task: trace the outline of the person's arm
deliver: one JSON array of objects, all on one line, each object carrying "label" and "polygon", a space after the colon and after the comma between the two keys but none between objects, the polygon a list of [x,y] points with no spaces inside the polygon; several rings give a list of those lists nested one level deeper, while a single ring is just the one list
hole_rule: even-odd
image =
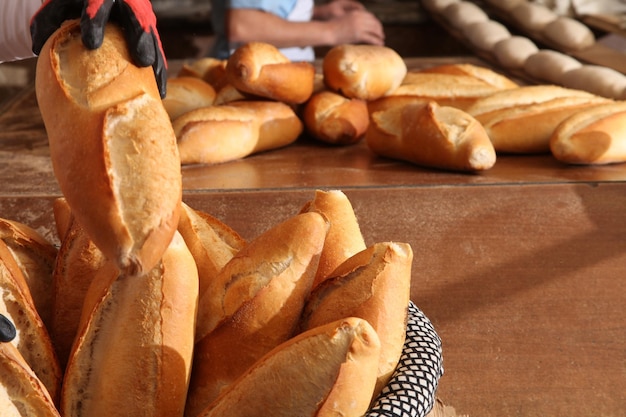
[{"label": "person's arm", "polygon": [[279,48],[290,47],[322,46],[335,45],[347,43],[364,43],[380,45],[384,44],[384,34],[381,22],[372,14],[364,10],[354,10],[346,13],[342,16],[324,21],[293,22],[263,11],[254,9],[231,9],[227,14],[227,33],[230,41],[240,43],[255,41],[270,43]]}]

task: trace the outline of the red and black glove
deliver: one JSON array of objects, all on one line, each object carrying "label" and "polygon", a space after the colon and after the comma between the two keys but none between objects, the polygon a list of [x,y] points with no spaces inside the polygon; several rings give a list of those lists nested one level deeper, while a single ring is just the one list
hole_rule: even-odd
[{"label": "red and black glove", "polygon": [[109,19],[121,25],[124,29],[130,52],[137,66],[152,66],[161,97],[165,97],[167,74],[167,64],[156,26],[156,20],[150,0],[46,0],[36,14],[32,17],[30,25],[33,52],[38,55],[47,39],[59,28],[64,20],[81,18],[81,27],[82,41],[89,50],[99,48],[103,42],[104,28]]}]

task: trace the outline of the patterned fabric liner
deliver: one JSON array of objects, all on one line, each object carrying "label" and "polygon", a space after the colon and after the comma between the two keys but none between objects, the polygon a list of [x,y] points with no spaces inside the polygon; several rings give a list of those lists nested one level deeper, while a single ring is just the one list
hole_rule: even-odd
[{"label": "patterned fabric liner", "polygon": [[402,354],[397,367],[390,381],[383,389],[372,408],[366,413],[365,417],[425,417],[434,406],[436,392],[439,380],[444,371],[443,366],[442,343],[433,326],[429,320],[411,300],[408,309],[409,313],[407,327],[407,333]]}]

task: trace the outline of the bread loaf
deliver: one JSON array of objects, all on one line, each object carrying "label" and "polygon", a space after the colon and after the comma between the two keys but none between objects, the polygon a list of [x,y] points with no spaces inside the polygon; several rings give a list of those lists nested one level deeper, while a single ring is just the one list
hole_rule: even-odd
[{"label": "bread loaf", "polygon": [[380,352],[379,338],[373,328],[364,320],[356,318],[346,318],[303,333],[278,346],[256,362],[214,402],[200,413],[198,417],[216,417],[221,416],[238,417],[264,415],[276,417],[328,417],[333,416],[362,417],[368,408],[374,386],[377,363]]},{"label": "bread loaf", "polygon": [[309,201],[302,207],[301,212],[317,212],[323,215],[329,222],[329,230],[326,237],[313,284],[313,288],[317,287],[323,281],[342,263],[354,255],[366,249],[366,245],[360,229],[357,217],[347,196],[341,190],[332,190],[328,191],[316,190],[313,199]]},{"label": "bread loaf", "polygon": [[166,96],[163,100],[163,104],[171,120],[172,120],[185,113],[192,110],[213,105],[216,95],[215,89],[201,78],[187,76],[185,77],[175,77],[169,79],[167,85]]},{"label": "bread loaf", "polygon": [[376,111],[371,114],[371,122],[366,135],[366,140],[369,147],[376,154],[387,157],[406,161],[420,165],[438,168],[465,171],[479,171],[491,168],[495,162],[495,151],[483,127],[472,117],[464,111],[452,107],[440,106],[434,102],[425,103],[417,101],[413,103],[402,102],[395,106],[390,105],[384,110]]},{"label": "bread loaf", "polygon": [[562,81],[563,74],[574,69],[581,67],[582,63],[576,59],[570,56],[560,52],[551,50],[542,49],[529,56],[524,63],[523,68],[526,73],[532,77],[550,83],[559,85]]},{"label": "bread loaf", "polygon": [[16,262],[4,241],[0,240],[0,299],[0,313],[12,322],[16,330],[17,335],[10,343],[17,349],[28,365],[46,388],[53,401],[58,401],[61,384],[62,371],[53,347],[49,334],[36,309],[30,291],[19,266]]},{"label": "bread loaf", "polygon": [[60,417],[55,405],[46,388],[35,374],[14,345],[7,343],[0,343],[0,405],[3,417],[24,417],[28,416],[47,417]]},{"label": "bread loaf", "polygon": [[626,102],[621,101],[593,107],[579,112],[563,121],[556,129],[550,140],[550,149],[555,158],[565,163],[576,164],[596,165],[626,162]]},{"label": "bread loaf", "polygon": [[249,109],[253,111],[258,119],[259,127],[259,131],[258,140],[252,152],[253,154],[283,147],[295,142],[304,130],[304,124],[292,107],[282,102],[263,100],[240,100],[229,103],[233,107]]},{"label": "bread loaf", "polygon": [[197,415],[219,396],[221,391],[230,385],[267,352],[291,338],[296,328],[306,297],[310,292],[328,228],[326,220],[319,213],[302,213],[280,223],[253,240],[226,264],[205,292],[200,302],[200,311],[204,311],[204,317],[197,317],[201,321],[194,352],[194,362],[186,409],[186,415]]},{"label": "bread loaf", "polygon": [[54,201],[54,212],[57,228],[66,230],[60,237],[60,245],[52,276],[54,282],[52,318],[50,333],[62,368],[65,369],[78,328],[83,306],[84,299],[88,289],[97,272],[104,266],[106,259],[103,254],[95,245],[73,215],[64,198],[59,198]]},{"label": "bread loaf", "polygon": [[475,102],[467,111],[483,125],[493,145],[497,152],[516,153],[545,153],[549,152],[550,137],[559,123],[570,115],[589,106],[608,101],[607,99],[582,91],[547,85],[533,85],[511,90],[506,93],[499,92]]},{"label": "bread loaf", "polygon": [[522,69],[529,56],[539,51],[539,50],[535,43],[528,38],[521,36],[512,36],[501,40],[493,45],[493,47],[491,51],[499,64],[508,69]]},{"label": "bread loaf", "polygon": [[178,148],[180,155],[180,160],[183,165],[192,164],[212,164],[230,161],[242,158],[251,154],[259,140],[260,127],[258,118],[253,110],[225,105],[219,105],[197,109],[186,113],[171,122],[178,141]]},{"label": "bread loaf", "polygon": [[351,257],[337,267],[330,277],[314,290],[308,299],[302,317],[301,327],[306,330],[332,322],[342,317],[358,317],[366,320],[377,332],[381,345],[381,355],[378,367],[377,382],[373,396],[377,396],[390,379],[397,366],[405,341],[411,283],[411,272],[413,253],[409,244],[394,242],[382,242],[373,245]]},{"label": "bread loaf", "polygon": [[558,17],[556,13],[544,5],[521,0],[518,5],[511,9],[510,15],[513,21],[522,29],[528,32],[537,34],[542,32],[547,25]]},{"label": "bread loaf", "polygon": [[61,406],[62,415],[80,416],[183,416],[191,365],[198,292],[198,277],[195,263],[181,236],[176,232],[160,263],[148,273],[135,276],[119,275],[116,268],[103,268],[93,281],[86,296],[78,334],[67,368],[64,381]]},{"label": "bread loaf", "polygon": [[547,24],[541,31],[543,36],[566,51],[579,51],[591,47],[595,42],[595,36],[591,30],[584,24],[574,19],[567,16],[560,16]]},{"label": "bread loaf", "polygon": [[336,46],[330,49],[323,58],[322,67],[324,80],[328,88],[349,98],[354,98],[368,101],[377,99],[394,91],[402,82],[407,72],[406,64],[400,55],[389,47],[374,45],[359,45],[346,44]]},{"label": "bread loaf", "polygon": [[123,32],[113,24],[106,25],[103,46],[94,50],[87,50],[81,40],[79,22],[73,21],[64,25],[46,42],[37,61],[36,76],[37,99],[48,136],[53,169],[62,192],[77,219],[95,244],[127,274],[139,274],[151,270],[159,261],[177,227],[182,188],[180,165],[175,136],[168,116],[163,106],[152,69],[135,67],[129,54]]},{"label": "bread loaf", "polygon": [[447,23],[457,30],[462,31],[467,27],[475,23],[484,22],[488,21],[489,19],[488,15],[477,5],[469,1],[458,1],[447,6],[441,13]]},{"label": "bread loaf", "polygon": [[[235,231],[214,217],[204,212],[196,210],[183,203],[178,230],[185,241],[197,265],[199,278],[199,299],[201,299],[207,287],[209,287],[221,270],[245,245],[245,240]],[[203,312],[198,311],[199,317],[204,317]]]},{"label": "bread loaf", "polygon": [[461,76],[460,80],[464,83],[473,84],[473,80],[464,77],[470,77],[479,83],[483,83],[501,89],[515,88],[519,86],[517,82],[506,76],[489,68],[482,66],[466,63],[457,63],[455,64],[442,64],[415,71],[408,72],[402,84],[408,84],[420,82],[419,74],[428,73],[445,74]]},{"label": "bread loaf", "polygon": [[626,75],[611,68],[597,65],[582,65],[582,66],[566,72],[562,75],[561,84],[566,87],[574,89],[580,89],[605,97],[615,99],[622,99],[626,98]]},{"label": "bread loaf", "polygon": [[493,20],[489,20],[482,22],[477,22],[467,26],[463,29],[463,34],[470,44],[475,48],[481,51],[491,52],[496,43],[512,36],[508,29],[502,24]]},{"label": "bread loaf", "polygon": [[369,122],[369,116],[366,101],[358,99],[350,99],[338,93],[326,90],[315,93],[305,105],[301,115],[307,132],[310,136],[323,142],[335,145],[348,145],[356,143],[363,138]]},{"label": "bread loaf", "polygon": [[313,90],[315,69],[311,63],[305,62],[292,62],[286,57],[273,45],[261,42],[251,42],[241,46],[234,51],[228,59],[226,67],[227,79],[237,89],[256,96],[292,104],[304,103],[311,95]]},{"label": "bread loaf", "polygon": [[38,232],[25,224],[5,219],[0,219],[0,238],[5,244],[22,272],[37,311],[47,329],[51,328],[54,285],[52,277],[52,273],[57,255],[57,248]]}]

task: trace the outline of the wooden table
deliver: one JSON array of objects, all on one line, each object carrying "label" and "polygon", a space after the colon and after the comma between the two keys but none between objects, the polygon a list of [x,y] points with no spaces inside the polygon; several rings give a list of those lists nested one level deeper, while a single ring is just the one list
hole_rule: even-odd
[{"label": "wooden table", "polygon": [[[440,382],[439,397],[458,411],[473,416],[605,416],[623,416],[626,412],[626,290],[626,164],[601,167],[570,167],[557,162],[549,155],[522,157],[500,156],[493,170],[474,175],[432,170],[373,156],[364,144],[340,148],[325,146],[304,138],[289,147],[223,165],[184,167],[184,200],[192,206],[216,216],[249,240],[299,210],[317,189],[342,189],[351,199],[367,243],[391,240],[409,242],[414,250],[412,298],[431,320],[443,340],[445,373]],[[56,239],[50,202],[60,194],[52,173],[45,135],[31,87],[27,88],[0,113],[0,216],[30,224],[52,240]]]}]

